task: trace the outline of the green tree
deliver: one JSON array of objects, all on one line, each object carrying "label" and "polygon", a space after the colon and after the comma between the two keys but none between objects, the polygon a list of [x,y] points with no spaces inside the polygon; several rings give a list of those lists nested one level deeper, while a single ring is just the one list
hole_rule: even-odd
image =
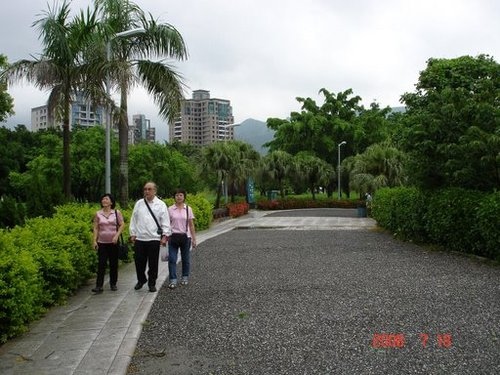
[{"label": "green tree", "polygon": [[486,55],[475,57],[465,56],[453,59],[429,59],[425,70],[421,72],[416,88],[416,92],[403,94],[402,99],[408,109],[403,117],[404,131],[401,144],[409,156],[409,174],[412,183],[428,188],[451,187],[461,187],[478,189],[486,191],[499,188],[500,145],[498,139],[500,132],[500,108],[498,100],[500,91],[500,66],[493,58]]},{"label": "green tree", "polygon": [[334,170],[332,166],[321,159],[307,152],[301,152],[294,157],[296,169],[295,172],[296,176],[303,180],[308,187],[312,195],[313,201],[316,197],[315,194],[317,189],[321,186],[325,186],[326,184],[334,173]]},{"label": "green tree", "polygon": [[285,199],[285,184],[287,180],[290,176],[293,171],[294,166],[293,157],[287,152],[277,150],[279,151],[273,151],[269,153],[264,157],[263,162],[263,167],[269,177],[276,185],[280,192],[281,197]]},{"label": "green tree", "polygon": [[130,178],[131,192],[134,197],[140,197],[143,193],[142,189],[146,181],[154,181],[158,186],[158,194],[163,197],[171,197],[175,189],[181,187],[192,193],[197,193],[196,170],[195,165],[189,162],[189,159],[176,150],[166,145],[162,145],[155,143],[141,143],[131,147],[130,151],[129,160],[131,173]]},{"label": "green tree", "polygon": [[0,147],[0,197],[6,195],[10,195],[19,199],[19,192],[12,188],[9,179],[9,173],[14,172],[21,173],[27,170],[27,163],[39,154],[38,150],[40,143],[41,134],[28,131],[24,125],[19,125],[13,130],[4,127],[0,127],[0,143],[3,147]]},{"label": "green tree", "polygon": [[[103,25],[101,39],[101,50],[100,59],[93,70],[96,74],[96,86],[100,85],[108,75],[120,94],[120,107],[118,113],[120,169],[120,202],[124,208],[128,203],[129,180],[128,173],[128,94],[132,86],[137,83],[143,85],[152,96],[160,109],[160,115],[169,120],[176,119],[180,106],[180,101],[183,97],[183,86],[181,77],[166,60],[152,61],[156,57],[180,60],[187,58],[187,50],[181,35],[173,26],[167,23],[158,23],[151,14],[147,14],[134,3],[127,0],[95,0],[95,5]],[[145,28],[144,34],[128,38],[115,38],[117,33],[137,28]],[[107,62],[105,55],[105,45],[109,40],[111,44],[111,61]],[[106,69],[98,69],[104,65]]]},{"label": "green tree", "polygon": [[405,181],[404,170],[405,157],[404,153],[392,146],[385,144],[374,144],[367,148],[365,152],[344,160],[342,166],[349,172],[350,180],[350,188],[358,192],[361,196],[367,192],[373,193],[381,187],[393,187],[403,185]]},{"label": "green tree", "polygon": [[[89,128],[75,127],[72,132],[72,145],[71,154],[72,160],[77,160],[78,162],[72,164],[72,190],[76,199],[82,201],[98,202],[103,191],[105,168],[105,131],[103,127],[99,126]],[[111,153],[112,161],[117,159],[117,142],[114,136],[111,140]],[[112,162],[112,166],[117,164]]]},{"label": "green tree", "polygon": [[60,158],[62,147],[61,137],[56,134],[50,133],[46,133],[42,135],[42,146],[39,150],[40,154],[27,163],[27,169],[24,173],[15,172],[11,172],[9,176],[12,187],[19,192],[21,201],[26,201],[27,215],[31,217],[40,216],[49,216],[53,214],[55,207],[64,201],[64,197],[59,187],[62,182],[62,175],[60,165]]},{"label": "green tree", "polygon": [[40,58],[33,60],[21,60],[14,63],[4,72],[6,77],[13,82],[25,79],[43,90],[51,90],[48,102],[49,114],[55,113],[55,121],[62,119],[63,139],[63,192],[67,200],[71,197],[71,188],[70,137],[70,105],[75,94],[81,88],[86,76],[82,60],[81,50],[91,41],[92,30],[96,27],[95,14],[89,11],[80,13],[72,19],[69,18],[70,14],[69,4],[65,0],[62,4],[43,12],[41,17],[32,24],[38,28],[43,46],[43,51]]},{"label": "green tree", "polygon": [[352,89],[334,94],[323,88],[319,92],[325,97],[324,102],[320,107],[312,98],[297,98],[298,103],[302,103],[301,112],[292,112],[289,120],[285,120],[272,118],[267,120],[267,126],[275,131],[274,139],[266,144],[270,151],[281,150],[294,155],[302,151],[306,151],[332,164],[336,164],[336,147],[339,142],[345,140],[350,148],[346,151],[351,155],[354,137],[354,123],[356,112],[360,109],[359,102],[361,98],[357,96],[352,97]]},{"label": "green tree", "polygon": [[[0,81],[0,122],[5,121],[7,117],[14,114],[13,107],[13,98],[8,94],[7,89],[7,82],[5,78],[1,78]],[[8,64],[6,56],[0,54],[0,77],[4,77],[3,72],[8,66]]]}]

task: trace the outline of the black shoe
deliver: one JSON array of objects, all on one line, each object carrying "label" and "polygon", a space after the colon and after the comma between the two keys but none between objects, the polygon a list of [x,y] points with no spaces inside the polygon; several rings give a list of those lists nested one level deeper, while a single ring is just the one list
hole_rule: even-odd
[{"label": "black shoe", "polygon": [[139,282],[135,285],[134,289],[137,290],[141,289],[143,287],[144,283]]},{"label": "black shoe", "polygon": [[111,291],[117,291],[117,286],[115,285],[111,285],[110,287]]},{"label": "black shoe", "polygon": [[152,292],[156,292],[157,290],[158,289],[154,286],[149,286],[149,291]]},{"label": "black shoe", "polygon": [[97,288],[93,288],[91,291],[97,294],[101,293],[103,292],[103,288],[101,287],[95,287]]}]

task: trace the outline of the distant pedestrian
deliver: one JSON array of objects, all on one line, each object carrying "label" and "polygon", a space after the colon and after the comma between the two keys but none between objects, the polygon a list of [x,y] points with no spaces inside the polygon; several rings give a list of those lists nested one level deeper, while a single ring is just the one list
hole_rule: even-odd
[{"label": "distant pedestrian", "polygon": [[115,209],[115,201],[111,194],[105,194],[100,199],[101,205],[101,209],[95,214],[93,222],[93,245],[98,253],[98,265],[96,286],[91,292],[98,293],[103,293],[104,274],[109,261],[110,288],[113,292],[117,290],[118,269],[118,240],[125,226],[123,215],[119,211]]},{"label": "distant pedestrian", "polygon": [[169,207],[169,214],[171,222],[172,233],[168,242],[168,248],[169,254],[168,258],[169,274],[169,288],[174,289],[177,285],[177,262],[179,250],[180,250],[182,263],[182,276],[180,284],[184,286],[188,284],[190,269],[190,251],[191,247],[195,248],[196,244],[194,220],[194,215],[192,209],[185,202],[187,192],[183,189],[177,189],[174,194],[175,204]]},{"label": "distant pedestrian", "polygon": [[[144,284],[148,283],[150,292],[156,292],[156,282],[158,275],[158,269],[160,245],[164,246],[167,242],[167,238],[171,233],[170,220],[167,206],[163,201],[156,196],[157,190],[157,185],[153,182],[147,182],[144,187],[144,198],[137,201],[134,206],[130,224],[130,239],[134,244],[135,262],[137,278],[136,290],[141,289]],[[148,275],[146,278],[146,266],[148,266]]]}]

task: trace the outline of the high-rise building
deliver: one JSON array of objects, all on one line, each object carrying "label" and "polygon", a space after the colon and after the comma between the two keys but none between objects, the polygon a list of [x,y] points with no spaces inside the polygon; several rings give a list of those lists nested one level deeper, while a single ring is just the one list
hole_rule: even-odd
[{"label": "high-rise building", "polygon": [[129,138],[129,143],[133,143],[136,144],[142,141],[155,142],[156,138],[156,129],[151,126],[150,120],[146,118],[144,114],[137,114],[132,116],[133,131],[128,133],[134,138],[131,141]]},{"label": "high-rise building", "polygon": [[234,131],[233,126],[234,120],[230,101],[226,99],[210,98],[210,92],[206,90],[195,90],[192,95],[192,99],[186,99],[181,102],[181,113],[179,118],[173,123],[169,123],[169,138],[170,142],[178,141],[184,143],[190,143],[197,146],[206,146],[218,141],[234,139]]},{"label": "high-rise building", "polygon": [[[89,127],[104,123],[103,118],[104,120],[105,111],[103,107],[92,105],[90,101],[86,99],[79,93],[71,104],[69,121],[70,129],[74,126],[78,126]],[[59,120],[54,122],[55,115],[49,113],[47,105],[36,107],[31,109],[31,125],[32,131],[37,131],[52,128],[62,128],[62,122]]]}]

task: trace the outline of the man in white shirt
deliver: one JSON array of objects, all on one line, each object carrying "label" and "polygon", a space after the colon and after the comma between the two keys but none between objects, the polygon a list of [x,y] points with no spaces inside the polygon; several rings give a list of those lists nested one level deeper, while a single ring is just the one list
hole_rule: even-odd
[{"label": "man in white shirt", "polygon": [[[135,203],[130,223],[130,239],[134,243],[135,259],[135,264],[137,276],[137,283],[134,289],[139,290],[147,281],[150,292],[156,292],[156,280],[158,276],[158,269],[160,246],[164,246],[167,242],[168,238],[171,234],[170,219],[166,204],[156,196],[157,190],[157,185],[153,182],[147,182],[144,187],[144,199],[139,200]],[[149,265],[148,272],[148,277],[146,277],[146,266]]]}]

